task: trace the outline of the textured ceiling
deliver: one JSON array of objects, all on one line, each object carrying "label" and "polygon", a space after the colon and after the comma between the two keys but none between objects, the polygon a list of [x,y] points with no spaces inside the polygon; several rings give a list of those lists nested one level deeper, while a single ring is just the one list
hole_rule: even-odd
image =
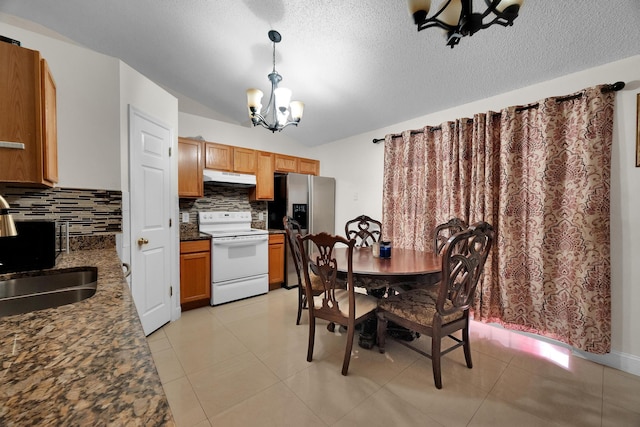
[{"label": "textured ceiling", "polygon": [[446,48],[443,31],[436,29],[417,32],[403,0],[0,0],[0,11],[40,24],[88,48],[120,59],[169,90],[192,99],[215,111],[214,118],[248,126],[245,90],[250,87],[261,88],[268,98],[269,83],[266,77],[271,70],[272,46],[267,36],[268,29],[277,29],[282,35],[282,42],[277,45],[276,68],[283,77],[281,85],[293,90],[293,98],[305,102],[305,114],[299,127],[289,127],[284,132],[300,143],[311,146],[333,141],[634,55],[640,54],[640,0],[526,0],[514,25],[507,28],[495,26],[463,40],[454,49]]}]

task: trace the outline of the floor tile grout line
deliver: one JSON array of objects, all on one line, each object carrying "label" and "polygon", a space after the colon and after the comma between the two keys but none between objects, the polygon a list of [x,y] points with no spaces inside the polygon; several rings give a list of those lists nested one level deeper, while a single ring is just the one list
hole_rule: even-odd
[{"label": "floor tile grout line", "polygon": [[[496,388],[503,376],[507,371],[514,357],[511,357],[509,361],[510,362],[506,362],[506,366],[498,376],[490,389],[486,394],[482,400],[482,403],[478,407],[467,423],[467,427],[471,424],[478,413],[482,408],[490,397],[493,392]],[[501,360],[494,357],[485,353],[479,352],[486,357],[491,357],[494,359],[502,362]]]},{"label": "floor tile grout line", "polygon": [[[589,384],[598,385],[593,383],[593,378],[590,374],[591,368],[586,369],[581,369],[573,375],[568,375],[557,370],[562,367],[552,366],[553,362],[545,359],[532,364],[521,356],[531,353],[525,348],[521,348],[517,346],[509,345],[503,348],[494,350],[491,341],[493,340],[487,335],[475,337],[474,341],[483,340],[489,338],[488,345],[481,346],[479,350],[473,352],[481,354],[485,357],[499,361],[504,368],[495,376],[495,380],[482,399],[477,409],[473,413],[467,425],[473,422],[474,419],[480,419],[479,411],[492,399],[491,396],[496,393],[501,381],[504,382],[506,378],[509,378],[509,372],[515,372],[514,369],[528,375],[538,376],[546,381],[558,382],[560,384],[579,387],[583,382],[588,381]],[[295,395],[312,414],[321,420],[322,424],[328,424],[317,414],[288,386],[286,378],[282,378],[275,374],[276,370],[268,367],[267,361],[260,358],[256,352],[259,349],[246,343],[241,339],[238,328],[230,329],[231,322],[224,322],[216,316],[212,310],[206,313],[214,317],[224,329],[229,334],[240,341],[247,351],[260,361],[261,365],[267,368],[270,373],[274,375],[278,379],[270,387],[278,385],[283,385]],[[412,361],[406,366],[393,375],[388,378],[385,377],[384,381],[376,382],[376,389],[354,406],[349,408],[347,413],[340,419],[342,419],[357,408],[377,393],[383,389],[392,393],[404,402],[409,402],[391,391],[389,387],[390,383],[412,366],[423,359],[419,357]],[[600,375],[600,384],[598,388],[589,387],[593,393],[584,392],[594,397],[597,392],[599,387],[600,390],[599,424],[597,420],[597,412],[593,411],[591,412],[594,416],[592,425],[599,425],[604,425],[606,421],[610,422],[611,416],[607,419],[605,416],[606,396],[605,392],[607,388],[605,384],[606,371],[607,367],[601,366]],[[277,311],[280,307],[288,308],[284,305],[276,305],[276,310],[272,311],[270,307],[261,307],[260,310],[265,310],[262,314],[265,319],[271,318]],[[165,330],[165,337],[161,339],[166,339],[169,344],[169,348],[173,351],[177,361],[184,372],[183,362],[179,359],[175,353],[176,347]],[[334,350],[326,353],[329,358],[332,354],[339,351],[342,353],[345,349],[339,350],[337,346]],[[193,385],[185,371],[183,378],[187,377],[188,383],[194,393]],[[253,397],[254,396],[244,397],[242,401],[227,409],[225,411]],[[536,367],[538,363],[544,364],[543,369],[539,370]],[[205,415],[204,408],[198,398],[198,404]],[[629,411],[626,407],[620,406],[620,410]],[[613,396],[616,392],[616,388],[608,395]],[[596,405],[593,409],[598,408],[597,401],[591,401]],[[554,418],[547,418],[547,420],[551,419],[551,422],[558,420]],[[308,325],[301,325],[300,327],[308,328]],[[298,370],[293,375],[303,371]],[[545,368],[550,365],[551,369]],[[311,365],[304,368],[309,369]],[[292,321],[295,323],[295,316]],[[210,332],[214,333],[219,330],[214,331]],[[211,422],[208,417],[206,419]],[[617,389],[618,392],[622,390]]]}]

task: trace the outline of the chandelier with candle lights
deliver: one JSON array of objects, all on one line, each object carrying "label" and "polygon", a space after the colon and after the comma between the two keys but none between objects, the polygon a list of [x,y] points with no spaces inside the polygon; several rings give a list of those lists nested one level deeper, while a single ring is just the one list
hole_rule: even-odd
[{"label": "chandelier with candle lights", "polygon": [[496,24],[503,26],[511,26],[518,15],[523,0],[485,0],[486,7],[485,11],[474,11],[472,0],[451,0],[443,1],[441,6],[429,17],[429,13],[431,6],[431,0],[408,0],[410,12],[419,31],[433,27],[438,27],[446,31],[447,45],[452,48],[457,45],[462,37],[471,36],[478,31]]},{"label": "chandelier with candle lights", "polygon": [[263,112],[261,101],[264,93],[261,90],[252,88],[247,90],[247,103],[249,115],[252,121],[253,126],[260,125],[273,132],[282,130],[289,125],[293,125],[297,126],[300,121],[303,114],[304,104],[299,101],[291,101],[291,90],[278,86],[282,80],[282,76],[276,71],[275,64],[275,45],[281,41],[281,36],[279,32],[272,30],[268,32],[269,39],[273,42],[273,71],[267,76],[271,84],[271,93],[268,103]]}]

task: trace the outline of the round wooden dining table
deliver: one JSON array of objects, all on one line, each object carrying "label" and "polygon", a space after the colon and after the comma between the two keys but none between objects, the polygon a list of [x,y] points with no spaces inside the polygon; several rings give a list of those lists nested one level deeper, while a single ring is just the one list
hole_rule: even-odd
[{"label": "round wooden dining table", "polygon": [[[373,256],[372,247],[355,247],[353,253],[353,264],[354,286],[367,289],[367,293],[378,298],[383,298],[391,288],[399,289],[404,284],[412,286],[428,286],[436,284],[440,279],[442,261],[441,257],[432,252],[426,252],[409,249],[392,248],[390,259],[385,259]],[[376,318],[373,317],[362,324],[362,329],[359,335],[359,346],[366,349],[371,349],[376,343]],[[334,247],[332,257],[336,259],[338,273],[345,279],[348,271],[348,247]],[[407,335],[412,337],[416,335],[407,330]]]},{"label": "round wooden dining table", "polygon": [[[432,284],[439,280],[441,269],[441,256],[437,255],[432,252],[426,252],[409,249],[393,248],[391,252],[391,258],[385,259],[373,256],[372,247],[355,247],[353,253],[353,273],[358,281],[369,285],[362,286],[368,289],[376,289],[399,283],[412,282],[423,284]],[[347,259],[348,247],[337,247],[332,251],[337,263],[337,268],[340,273],[346,274],[348,270]]]}]

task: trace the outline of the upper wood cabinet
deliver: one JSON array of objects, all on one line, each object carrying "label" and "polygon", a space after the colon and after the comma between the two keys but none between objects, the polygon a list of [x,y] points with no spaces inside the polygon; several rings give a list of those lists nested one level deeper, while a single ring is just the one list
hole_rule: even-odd
[{"label": "upper wood cabinet", "polygon": [[240,173],[255,174],[257,169],[257,154],[256,150],[239,147],[233,147],[233,162],[234,166],[233,171]]},{"label": "upper wood cabinet", "polygon": [[56,84],[46,62],[41,56],[39,52],[7,43],[0,43],[0,119],[0,182],[15,183],[40,186],[53,186],[58,180]]},{"label": "upper wood cabinet", "polygon": [[205,168],[226,171],[233,171],[234,165],[234,147],[210,142],[205,142]]},{"label": "upper wood cabinet", "polygon": [[[250,190],[249,196],[252,201],[265,200],[274,200],[274,172],[288,172],[319,175],[319,161],[281,154],[209,142],[204,142],[204,168],[209,169],[250,174],[256,175],[256,186]],[[198,193],[194,193],[186,187],[182,187],[179,180],[179,187],[183,190],[179,191],[180,197],[203,197]],[[202,182],[202,169],[197,174]]]},{"label": "upper wood cabinet", "polygon": [[274,200],[274,154],[269,152],[257,151],[256,187],[251,189],[250,194],[250,199],[254,201],[257,200]]},{"label": "upper wood cabinet", "polygon": [[43,174],[44,178],[47,182],[54,183],[58,182],[57,132],[57,106],[56,102],[57,96],[57,92],[56,85],[47,63],[43,58],[41,61],[42,71],[42,89],[43,97],[42,101],[43,109],[43,131],[44,135],[43,152],[43,165],[44,169]]},{"label": "upper wood cabinet", "polygon": [[302,158],[300,158],[298,162],[299,168],[299,173],[303,174],[314,175],[319,175],[319,161],[317,160]]},{"label": "upper wood cabinet", "polygon": [[257,169],[257,151],[252,149],[245,148],[226,145],[210,142],[205,142],[205,168],[209,169],[250,174],[255,174]]},{"label": "upper wood cabinet", "polygon": [[290,172],[297,173],[299,172],[298,159],[297,157],[280,154],[275,153],[275,172]]},{"label": "upper wood cabinet", "polygon": [[203,197],[204,193],[203,188],[203,173],[204,161],[203,144],[201,141],[178,137],[178,191],[179,197],[188,198],[198,198]]},{"label": "upper wood cabinet", "polygon": [[317,160],[309,159],[275,153],[275,172],[289,172],[313,175],[319,175],[319,161]]}]

